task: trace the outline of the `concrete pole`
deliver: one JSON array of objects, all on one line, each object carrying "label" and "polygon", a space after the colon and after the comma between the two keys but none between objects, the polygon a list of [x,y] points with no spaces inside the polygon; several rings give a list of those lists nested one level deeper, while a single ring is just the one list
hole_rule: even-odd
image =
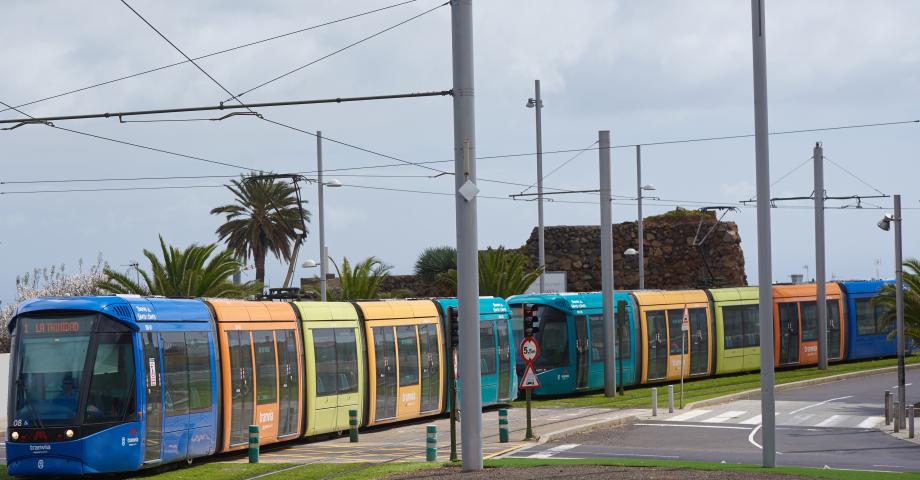
[{"label": "concrete pole", "polygon": [[321,301],[327,301],[327,255],[324,230],[324,185],[322,155],[322,131],[316,131],[317,167],[318,205],[320,256],[320,285]]},{"label": "concrete pole", "polygon": [[539,293],[545,293],[545,248],[544,225],[543,171],[542,144],[542,119],[541,115],[542,105],[540,84],[540,80],[535,80],[535,99],[536,137],[537,159],[537,188],[538,210],[538,264],[540,268],[544,270],[539,277]]},{"label": "concrete pole", "polygon": [[[460,383],[467,392],[477,392],[481,391],[478,300],[479,296],[478,265],[477,200],[472,194],[469,201],[460,193],[460,189],[467,181],[476,182],[473,27],[472,0],[454,0],[451,4],[453,92],[454,122],[456,231],[457,239],[457,285],[460,341],[459,350]],[[483,469],[481,395],[462,395],[461,404],[463,415],[461,431],[462,468],[467,471]]]},{"label": "concrete pole", "polygon": [[769,160],[769,142],[767,92],[764,0],[751,0],[752,12],[752,34],[755,117],[756,175],[759,300],[761,396],[762,424],[762,466],[767,467],[775,467],[776,448],[775,434],[774,361],[774,326],[772,310],[772,264]]},{"label": "concrete pole", "polygon": [[603,358],[604,370],[604,388],[605,396],[613,398],[616,394],[617,385],[616,370],[616,325],[614,319],[614,306],[613,302],[614,288],[613,252],[611,188],[610,131],[599,131],[599,138],[600,212],[600,229],[602,293],[604,340],[606,347]]},{"label": "concrete pole", "polygon": [[906,396],[905,361],[905,335],[903,289],[902,232],[901,198],[899,194],[894,196],[895,255],[896,277],[896,318],[897,340],[898,370],[898,400],[899,404],[898,421],[903,427],[903,410],[907,404]]},{"label": "concrete pole", "polygon": [[816,255],[815,278],[817,293],[816,316],[818,331],[818,368],[826,371],[828,364],[828,348],[826,286],[825,263],[824,181],[823,162],[823,148],[820,143],[816,143],[813,153],[814,169],[815,225],[815,247]]},{"label": "concrete pole", "polygon": [[638,289],[643,290],[645,286],[644,253],[644,236],[643,215],[642,206],[643,188],[641,177],[641,146],[636,144],[637,178],[637,196],[638,218],[637,224],[638,228],[637,237],[638,239],[639,285]]}]

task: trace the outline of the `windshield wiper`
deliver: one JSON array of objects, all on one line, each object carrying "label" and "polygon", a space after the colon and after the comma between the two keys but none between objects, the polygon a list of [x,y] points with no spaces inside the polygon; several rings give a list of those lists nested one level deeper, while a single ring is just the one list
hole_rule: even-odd
[{"label": "windshield wiper", "polygon": [[22,395],[26,402],[28,406],[33,418],[40,428],[45,428],[39,414],[35,408],[28,390],[24,388],[24,383],[21,376],[17,380],[16,384],[18,390],[22,392]]}]

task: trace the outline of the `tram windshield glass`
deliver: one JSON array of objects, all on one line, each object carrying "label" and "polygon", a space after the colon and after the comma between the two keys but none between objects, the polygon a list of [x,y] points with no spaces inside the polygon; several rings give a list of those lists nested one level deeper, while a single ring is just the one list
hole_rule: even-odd
[{"label": "tram windshield glass", "polygon": [[106,423],[124,420],[134,409],[134,358],[131,337],[127,328],[117,323],[94,314],[49,315],[19,317],[16,327],[12,351],[13,365],[12,400],[12,427],[39,427],[85,423]]}]

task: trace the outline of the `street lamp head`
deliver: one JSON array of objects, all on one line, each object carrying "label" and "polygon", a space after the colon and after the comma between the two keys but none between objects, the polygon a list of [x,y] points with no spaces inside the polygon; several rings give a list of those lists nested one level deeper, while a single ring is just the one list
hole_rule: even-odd
[{"label": "street lamp head", "polygon": [[895,217],[891,214],[887,214],[876,224],[879,228],[885,231],[889,231],[891,222]]},{"label": "street lamp head", "polygon": [[636,249],[632,248],[629,248],[623,252],[624,255],[629,256],[633,256],[638,254],[638,252]]},{"label": "street lamp head", "polygon": [[302,267],[305,268],[314,268],[317,266],[317,262],[312,259],[308,259],[303,262]]},{"label": "street lamp head", "polygon": [[337,179],[332,179],[327,182],[323,184],[327,187],[335,188],[343,186],[342,182]]},{"label": "street lamp head", "polygon": [[657,189],[652,185],[650,184],[643,185],[641,189],[645,191],[653,191]]},{"label": "street lamp head", "polygon": [[535,99],[533,98],[529,98],[527,103],[526,106],[528,108],[534,108],[536,104]]}]

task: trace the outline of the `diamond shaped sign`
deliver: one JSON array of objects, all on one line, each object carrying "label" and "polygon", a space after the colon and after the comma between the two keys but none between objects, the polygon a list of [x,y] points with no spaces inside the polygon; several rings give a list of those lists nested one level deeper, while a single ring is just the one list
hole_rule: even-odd
[{"label": "diamond shaped sign", "polygon": [[476,184],[470,180],[467,180],[459,189],[458,191],[463,198],[468,202],[475,198],[480,191]]}]

